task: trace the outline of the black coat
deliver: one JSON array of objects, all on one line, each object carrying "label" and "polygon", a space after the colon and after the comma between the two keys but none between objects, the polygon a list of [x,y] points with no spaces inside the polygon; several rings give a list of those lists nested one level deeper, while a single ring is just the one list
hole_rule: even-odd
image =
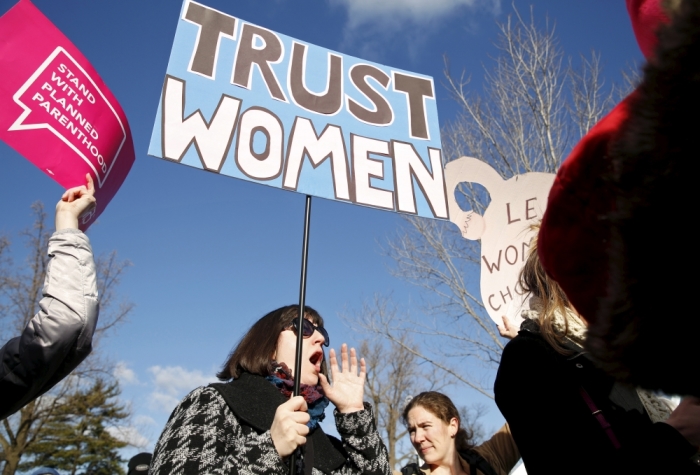
[{"label": "black coat", "polygon": [[[554,474],[608,474],[636,473],[689,474],[700,473],[700,467],[690,460],[696,450],[675,429],[664,423],[653,424],[647,415],[635,390],[621,385],[599,369],[582,352],[564,356],[555,351],[538,332],[522,330],[504,349],[494,388],[496,403],[509,424],[529,475]],[[596,407],[603,412],[621,446],[617,450],[579,392],[582,386],[589,395]]]},{"label": "black coat", "polygon": [[[272,474],[285,475],[290,473],[285,461],[278,455],[270,435],[270,429],[277,407],[287,400],[271,383],[261,376],[243,373],[239,378],[228,383],[199,388],[190,393],[174,410],[155,448],[149,475],[193,475]],[[342,440],[326,435],[319,426],[307,438],[305,470],[316,475],[324,474],[339,475],[391,475],[387,451],[377,432],[370,405],[366,404],[365,410],[347,414],[335,413],[336,426]]]}]

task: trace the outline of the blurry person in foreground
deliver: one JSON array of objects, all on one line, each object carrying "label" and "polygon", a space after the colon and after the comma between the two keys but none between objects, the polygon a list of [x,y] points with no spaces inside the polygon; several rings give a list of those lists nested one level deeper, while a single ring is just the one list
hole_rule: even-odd
[{"label": "blurry person in foreground", "polygon": [[535,237],[520,277],[520,285],[529,295],[529,309],[523,311],[524,321],[518,334],[504,348],[494,387],[495,401],[509,425],[529,475],[556,474],[590,474],[651,473],[700,474],[700,467],[697,463],[697,452],[700,445],[700,401],[694,397],[685,398],[673,412],[665,401],[648,391],[622,384],[596,366],[583,347],[587,330],[587,323],[572,306],[559,285],[546,274],[540,262]]}]

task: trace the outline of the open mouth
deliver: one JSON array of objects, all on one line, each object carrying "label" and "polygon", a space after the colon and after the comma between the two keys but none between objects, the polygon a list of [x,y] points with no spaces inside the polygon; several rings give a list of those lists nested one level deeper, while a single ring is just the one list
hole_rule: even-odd
[{"label": "open mouth", "polygon": [[320,350],[315,352],[310,356],[309,360],[312,365],[315,366],[317,372],[320,372],[321,366],[321,364],[323,360],[323,352]]}]

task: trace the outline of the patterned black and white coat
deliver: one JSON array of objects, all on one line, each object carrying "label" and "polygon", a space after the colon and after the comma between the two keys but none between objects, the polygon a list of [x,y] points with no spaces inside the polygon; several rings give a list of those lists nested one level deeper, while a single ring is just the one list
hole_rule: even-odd
[{"label": "patterned black and white coat", "polygon": [[[149,475],[171,475],[288,474],[289,467],[276,451],[269,431],[276,409],[287,400],[272,384],[260,376],[244,373],[237,380],[198,388],[190,393],[174,410],[155,448]],[[347,414],[335,413],[336,426],[342,440],[326,435],[319,427],[308,436],[304,451],[305,474],[322,475],[391,474],[387,450],[378,433],[370,405],[366,404],[363,411]]]}]

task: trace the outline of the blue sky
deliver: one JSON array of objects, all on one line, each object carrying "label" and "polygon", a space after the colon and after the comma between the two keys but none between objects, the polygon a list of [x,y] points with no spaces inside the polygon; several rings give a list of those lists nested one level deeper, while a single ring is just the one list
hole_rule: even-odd
[{"label": "blue sky", "polygon": [[[122,105],[130,121],[138,159],[121,190],[89,234],[97,254],[114,249],[133,262],[119,291],[137,305],[128,322],[102,343],[100,350],[119,365],[124,398],[133,406],[135,426],[150,451],[175,403],[192,388],[210,381],[234,344],[250,324],[269,310],[297,301],[304,201],[304,196],[221,176],[147,156],[147,149],[181,4],[178,0],[99,2],[88,0],[35,0],[35,4],[64,32],[92,63]],[[496,22],[505,20],[512,4],[495,0],[266,0],[202,0],[204,4],[291,37],[396,68],[434,76],[441,124],[455,117],[457,110],[443,87],[443,55],[449,56],[453,70],[471,73],[473,89],[481,88],[484,64],[495,54]],[[336,316],[346,308],[356,308],[376,292],[389,293],[402,306],[421,299],[418,289],[394,278],[386,271],[392,262],[381,254],[381,245],[404,224],[393,213],[314,198],[312,211],[307,302],[323,313],[334,347],[344,340],[353,345],[363,337],[346,328]],[[575,56],[600,51],[610,81],[618,79],[621,68],[641,60],[622,0],[563,1],[559,0],[516,0],[515,6],[525,14],[532,3],[537,20],[553,22],[565,53]],[[4,144],[0,143],[0,232],[18,241],[17,232],[31,224],[30,203],[41,199],[50,210],[62,191],[56,184]],[[448,392],[463,405],[478,399],[489,406],[486,427],[495,428],[503,421],[495,405],[458,386]],[[15,2],[0,0],[0,14]]]}]

